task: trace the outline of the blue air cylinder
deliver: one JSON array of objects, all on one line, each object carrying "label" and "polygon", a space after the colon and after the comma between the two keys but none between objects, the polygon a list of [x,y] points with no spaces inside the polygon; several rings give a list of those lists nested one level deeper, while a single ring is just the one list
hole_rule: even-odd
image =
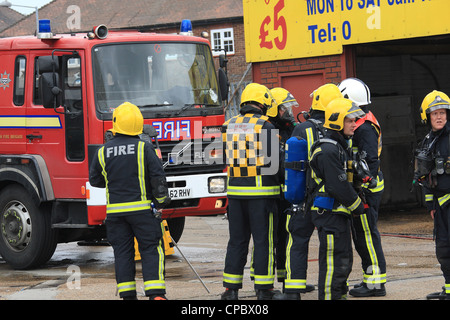
[{"label": "blue air cylinder", "polygon": [[295,136],[290,138],[286,141],[285,152],[285,176],[284,195],[286,200],[293,204],[299,204],[305,199],[306,185],[306,174],[308,166],[308,154],[307,141],[301,137]]}]

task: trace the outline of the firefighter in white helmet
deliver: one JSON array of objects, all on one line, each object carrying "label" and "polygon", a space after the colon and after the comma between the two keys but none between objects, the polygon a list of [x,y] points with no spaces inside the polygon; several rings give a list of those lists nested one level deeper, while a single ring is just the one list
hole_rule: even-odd
[{"label": "firefighter in white helmet", "polygon": [[361,183],[355,179],[355,184],[359,190],[365,203],[366,209],[365,213],[354,218],[354,224],[356,236],[353,240],[357,251],[362,260],[363,280],[348,292],[355,297],[386,296],[385,281],[386,283],[386,263],[382,247],[381,238],[377,227],[378,213],[384,188],[384,181],[382,172],[380,168],[380,158],[382,142],[381,128],[373,113],[369,111],[368,106],[371,102],[371,97],[369,88],[364,82],[356,78],[349,78],[342,81],[338,86],[344,97],[351,100],[365,112],[365,116],[361,118],[356,122],[357,126],[352,140],[353,152],[353,156],[357,158],[363,158],[366,162],[374,183]]}]

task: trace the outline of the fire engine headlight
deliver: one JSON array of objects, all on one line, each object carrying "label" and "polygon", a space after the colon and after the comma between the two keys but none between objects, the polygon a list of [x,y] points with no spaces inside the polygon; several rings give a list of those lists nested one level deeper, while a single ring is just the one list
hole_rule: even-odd
[{"label": "fire engine headlight", "polygon": [[210,177],[208,180],[208,187],[209,193],[222,193],[226,191],[226,177]]}]

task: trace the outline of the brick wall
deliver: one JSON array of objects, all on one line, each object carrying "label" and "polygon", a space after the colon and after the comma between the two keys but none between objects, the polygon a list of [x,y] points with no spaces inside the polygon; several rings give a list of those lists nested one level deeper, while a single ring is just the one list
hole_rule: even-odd
[{"label": "brick wall", "polygon": [[298,73],[319,70],[323,71],[325,83],[339,83],[345,76],[345,63],[344,55],[334,55],[330,56],[315,57],[296,59],[275,61],[267,62],[253,63],[253,76],[254,82],[258,82],[271,88],[276,86],[280,86],[279,74],[282,73],[284,74],[292,72]]},{"label": "brick wall", "polygon": [[[246,70],[248,65],[245,58],[245,46],[244,31],[244,27],[242,22],[238,22],[234,23],[226,23],[210,25],[207,26],[207,30],[211,35],[210,30],[217,29],[229,28],[233,28],[234,41],[235,49],[235,54],[227,55],[228,61],[227,67],[229,80],[231,83],[235,83],[239,81],[242,77]],[[253,73],[249,72],[245,80],[251,81]],[[219,65],[219,60],[216,56],[215,61],[216,68],[218,69]]]}]

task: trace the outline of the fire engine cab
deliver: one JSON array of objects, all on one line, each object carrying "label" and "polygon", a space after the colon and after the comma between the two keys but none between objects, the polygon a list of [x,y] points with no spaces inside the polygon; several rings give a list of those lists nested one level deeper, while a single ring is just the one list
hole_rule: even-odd
[{"label": "fire engine cab", "polygon": [[0,38],[0,256],[15,269],[32,268],[43,264],[51,258],[58,243],[105,238],[106,199],[105,190],[91,187],[88,182],[89,163],[94,153],[110,136],[112,111],[122,103],[128,101],[138,106],[144,117],[148,135],[143,134],[142,139],[151,139],[160,151],[170,189],[171,203],[163,212],[163,218],[167,220],[173,237],[178,240],[183,230],[185,216],[220,214],[226,213],[226,176],[220,137],[224,116],[222,97],[227,94],[227,87],[219,84],[218,78],[224,78],[222,69],[216,74],[209,42],[202,38],[192,36],[191,30],[183,30],[178,34],[143,33],[135,31],[109,31],[103,24],[87,34],[52,34],[47,20],[40,23],[40,29],[36,36]]}]

